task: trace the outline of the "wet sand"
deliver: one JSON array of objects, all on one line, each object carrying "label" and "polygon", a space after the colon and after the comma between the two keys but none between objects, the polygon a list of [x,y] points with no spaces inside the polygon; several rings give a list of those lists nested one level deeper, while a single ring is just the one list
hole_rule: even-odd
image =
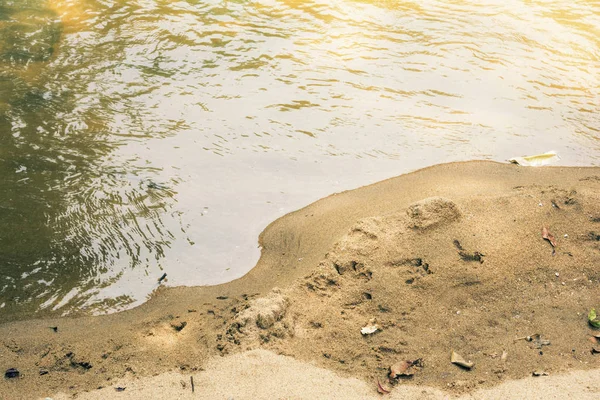
[{"label": "wet sand", "polygon": [[[109,316],[22,321],[0,325],[0,368],[18,368],[22,377],[1,382],[0,398],[25,399],[49,397],[114,398],[187,398],[192,392],[187,381],[193,374],[199,383],[192,398],[305,398],[326,397],[363,398],[377,395],[377,379],[398,398],[408,391],[429,399],[457,395],[492,398],[492,393],[511,393],[515,390],[556,393],[566,389],[582,397],[596,393],[597,361],[586,316],[591,307],[598,307],[600,244],[600,168],[551,167],[534,169],[490,162],[469,162],[434,166],[359,189],[330,196],[271,223],[260,236],[263,253],[255,269],[239,280],[215,287],[162,288],[142,307]],[[411,371],[412,377],[389,379],[388,368],[397,362],[422,359]],[[467,371],[449,362],[452,349],[476,365]],[[556,250],[541,235],[543,225],[556,237]],[[375,325],[378,332],[362,336],[361,327]],[[550,374],[521,382],[535,371]],[[120,384],[127,390],[113,394]]]}]

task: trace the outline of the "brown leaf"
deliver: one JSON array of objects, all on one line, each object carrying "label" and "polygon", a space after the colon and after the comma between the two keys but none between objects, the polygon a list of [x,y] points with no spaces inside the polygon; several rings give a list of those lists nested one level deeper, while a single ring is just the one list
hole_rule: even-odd
[{"label": "brown leaf", "polygon": [[377,381],[377,389],[378,393],[382,394],[386,394],[390,393],[390,390],[389,390],[382,385],[379,380],[378,378]]},{"label": "brown leaf", "polygon": [[549,231],[547,227],[543,226],[542,229],[542,238],[548,241],[549,241],[552,246],[552,247],[556,247],[556,242],[554,237]]},{"label": "brown leaf", "polygon": [[393,379],[400,377],[410,377],[414,375],[414,372],[410,369],[413,365],[413,361],[401,361],[396,363],[390,367],[389,377]]}]

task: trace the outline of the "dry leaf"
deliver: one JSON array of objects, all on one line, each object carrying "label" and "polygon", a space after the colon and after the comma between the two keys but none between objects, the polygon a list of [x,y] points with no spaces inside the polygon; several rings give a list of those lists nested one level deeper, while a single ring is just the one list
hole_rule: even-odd
[{"label": "dry leaf", "polygon": [[452,350],[451,359],[451,363],[462,367],[467,369],[471,369],[474,365],[474,363],[470,361],[467,361],[461,356],[457,353],[453,351]]},{"label": "dry leaf", "polygon": [[414,375],[414,371],[411,368],[414,366],[422,366],[422,359],[416,359],[418,360],[411,361],[407,360],[398,362],[390,367],[389,372],[389,378],[395,379],[401,377],[411,377]]},{"label": "dry leaf", "polygon": [[556,247],[556,242],[554,237],[549,231],[547,227],[543,226],[542,229],[542,238],[549,241],[552,246],[552,247]]},{"label": "dry leaf", "polygon": [[410,369],[412,366],[412,362],[408,361],[402,361],[395,364],[390,367],[389,377],[393,379],[398,378],[396,377],[404,376],[408,377],[414,375],[414,374]]},{"label": "dry leaf", "polygon": [[386,394],[390,393],[390,390],[389,390],[382,385],[379,380],[378,378],[377,381],[377,389],[378,393],[382,394]]}]

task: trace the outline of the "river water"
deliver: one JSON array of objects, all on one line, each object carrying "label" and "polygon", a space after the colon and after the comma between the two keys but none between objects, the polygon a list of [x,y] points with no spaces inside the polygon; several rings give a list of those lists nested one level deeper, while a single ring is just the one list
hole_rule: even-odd
[{"label": "river water", "polygon": [[370,183],[435,163],[471,159],[505,160],[509,157],[558,150],[564,165],[598,165],[600,157],[600,4],[597,0],[381,1],[338,0],[330,1],[263,0],[252,1],[84,0],[0,0],[0,318],[5,321],[35,316],[111,312],[140,304],[157,285],[157,279],[166,271],[169,285],[206,285],[229,281],[251,270],[260,255],[256,236],[271,220],[326,195]]}]

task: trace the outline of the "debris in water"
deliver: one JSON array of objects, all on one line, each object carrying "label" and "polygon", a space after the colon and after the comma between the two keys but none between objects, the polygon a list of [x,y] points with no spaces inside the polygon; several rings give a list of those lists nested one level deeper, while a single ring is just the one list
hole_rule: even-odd
[{"label": "debris in water", "polygon": [[451,356],[451,363],[452,363],[461,367],[469,370],[473,368],[474,364],[474,363],[470,361],[466,361],[463,357],[454,351],[452,351]]},{"label": "debris in water", "polygon": [[555,151],[550,151],[542,154],[520,157],[515,157],[508,160],[509,162],[523,166],[529,166],[534,167],[547,165],[561,159]]},{"label": "debris in water", "polygon": [[166,279],[167,275],[167,273],[164,273],[158,280],[159,285],[161,282],[162,284],[162,281]]}]

